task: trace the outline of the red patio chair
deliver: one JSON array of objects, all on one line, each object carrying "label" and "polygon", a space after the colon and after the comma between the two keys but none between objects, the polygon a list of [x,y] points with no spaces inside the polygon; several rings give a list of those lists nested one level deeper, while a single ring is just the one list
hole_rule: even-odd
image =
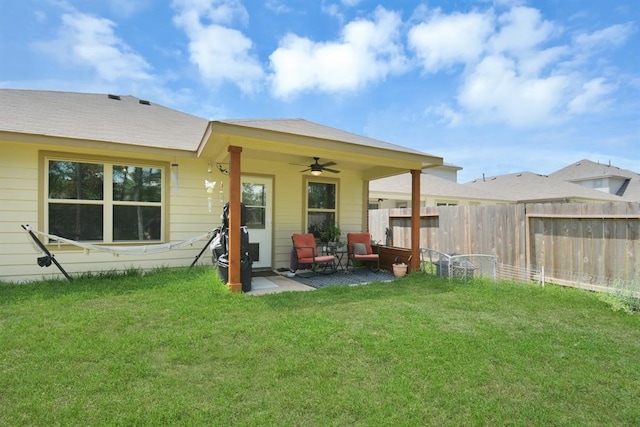
[{"label": "red patio chair", "polygon": [[296,258],[296,266],[305,265],[309,265],[314,272],[319,273],[333,273],[336,271],[335,256],[331,255],[319,255],[318,252],[314,236],[312,233],[298,234],[294,233],[292,236],[292,240]]},{"label": "red patio chair", "polygon": [[347,233],[347,253],[348,257],[347,264],[347,270],[349,270],[349,266],[351,266],[352,271],[355,271],[356,262],[362,262],[370,265],[371,270],[378,272],[380,268],[379,258],[379,254],[373,252],[371,244],[371,237],[370,233],[364,232],[360,233]]}]

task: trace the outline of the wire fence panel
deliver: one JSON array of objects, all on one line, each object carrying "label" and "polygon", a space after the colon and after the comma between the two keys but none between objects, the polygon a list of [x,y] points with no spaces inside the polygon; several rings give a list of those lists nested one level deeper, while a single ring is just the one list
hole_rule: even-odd
[{"label": "wire fence panel", "polygon": [[434,276],[445,277],[461,280],[469,280],[482,277],[495,281],[497,278],[497,260],[495,256],[482,254],[447,254],[433,249],[421,248],[421,266],[423,272]]}]

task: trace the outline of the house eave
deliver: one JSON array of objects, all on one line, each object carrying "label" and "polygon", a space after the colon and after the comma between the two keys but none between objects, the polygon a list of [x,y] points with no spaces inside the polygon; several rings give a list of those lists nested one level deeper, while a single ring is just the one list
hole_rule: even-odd
[{"label": "house eave", "polygon": [[[243,157],[265,158],[276,153],[279,159],[292,162],[299,162],[313,156],[355,165],[362,170],[365,179],[375,179],[398,174],[411,170],[419,170],[427,166],[438,166],[443,164],[443,158],[411,151],[394,150],[388,148],[367,146],[346,141],[294,134],[266,129],[250,128],[222,122],[210,122],[197,151],[198,157],[207,157],[219,162],[226,158],[228,145],[243,147]],[[387,160],[383,165],[382,159]]]},{"label": "house eave", "polygon": [[34,134],[4,131],[0,131],[0,141],[46,145],[51,146],[62,146],[85,149],[90,148],[96,150],[125,152],[130,153],[137,153],[150,155],[180,157],[195,157],[196,153],[190,150],[180,150],[180,149],[124,143],[109,141],[91,140],[76,138],[51,135]]}]

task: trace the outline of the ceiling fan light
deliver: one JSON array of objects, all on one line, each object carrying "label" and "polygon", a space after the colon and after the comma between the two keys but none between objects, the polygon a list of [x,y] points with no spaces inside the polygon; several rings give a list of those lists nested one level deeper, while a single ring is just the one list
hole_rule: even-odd
[{"label": "ceiling fan light", "polygon": [[311,174],[315,176],[318,176],[322,174],[322,166],[317,163],[317,159],[316,158],[316,163],[310,166]]}]

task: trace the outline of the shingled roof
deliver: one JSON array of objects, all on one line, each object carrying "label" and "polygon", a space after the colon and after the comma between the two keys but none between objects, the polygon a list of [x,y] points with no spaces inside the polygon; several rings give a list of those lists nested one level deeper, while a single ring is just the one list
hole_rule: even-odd
[{"label": "shingled roof", "polygon": [[[503,197],[499,197],[491,193],[446,179],[426,173],[422,173],[420,177],[421,185],[420,189],[423,196],[438,198],[449,198],[471,200],[480,200],[493,201],[497,203],[502,202],[509,201],[509,199]],[[369,186],[370,192],[379,193],[395,193],[408,195],[411,191],[411,174],[402,174],[394,176],[370,181]]]},{"label": "shingled roof", "polygon": [[371,147],[422,155],[429,154],[409,148],[371,138],[323,125],[299,118],[286,118],[284,119],[249,119],[219,120],[219,122],[245,127],[309,137]]},{"label": "shingled roof", "polygon": [[193,151],[197,149],[208,123],[208,120],[162,106],[131,96],[31,90],[0,89],[0,103],[2,110],[0,117],[0,131],[84,140],[109,142],[143,146]]},{"label": "shingled roof", "polygon": [[627,181],[620,196],[627,200],[634,201],[640,201],[640,174],[629,170],[620,168],[609,164],[603,164],[584,159],[556,171],[549,175],[550,177],[560,179],[564,181],[577,183],[581,181],[610,178],[618,178]]},{"label": "shingled roof", "polygon": [[240,128],[252,128],[261,131],[295,135],[322,140],[383,149],[442,160],[431,155],[409,148],[348,132],[302,119],[255,119],[221,120],[214,122],[153,103],[133,96],[15,89],[0,89],[0,103],[3,109],[0,115],[0,132],[63,138],[84,141],[97,141],[144,147],[170,149],[197,152],[202,144],[210,123],[222,123]]},{"label": "shingled roof", "polygon": [[620,197],[588,188],[544,175],[535,174],[530,172],[521,172],[473,180],[465,184],[469,186],[489,192],[499,197],[517,202],[552,202],[601,201],[625,201]]}]

